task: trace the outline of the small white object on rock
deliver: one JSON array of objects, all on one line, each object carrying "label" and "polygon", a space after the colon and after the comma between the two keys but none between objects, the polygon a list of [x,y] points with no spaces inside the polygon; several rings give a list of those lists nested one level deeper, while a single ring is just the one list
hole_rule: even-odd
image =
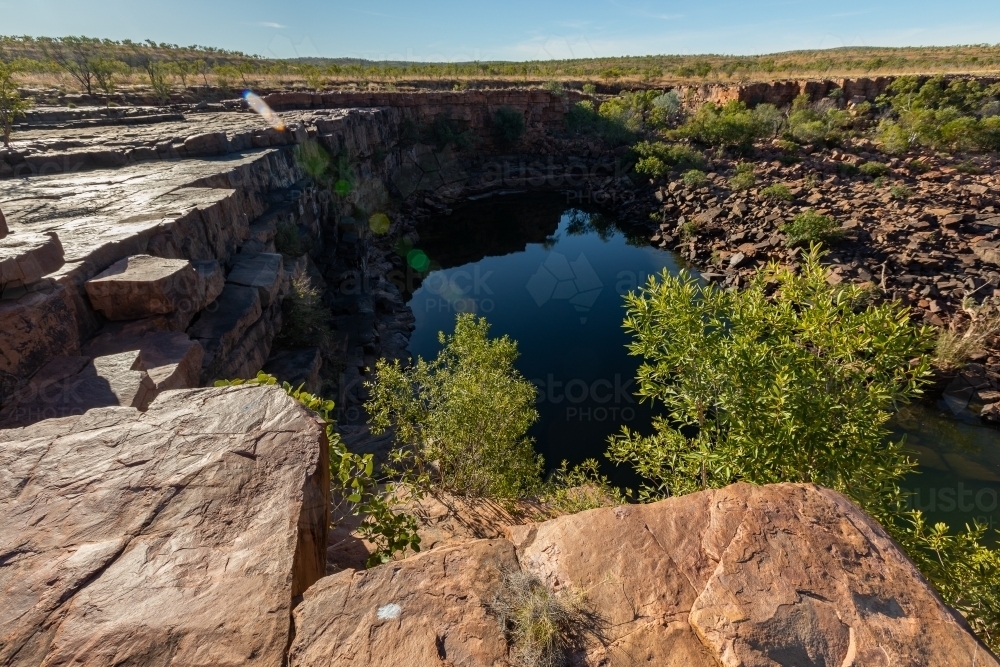
[{"label": "small white object on rock", "polygon": [[402,611],[402,607],[395,603],[391,603],[378,608],[377,615],[378,620],[391,620],[399,618]]}]

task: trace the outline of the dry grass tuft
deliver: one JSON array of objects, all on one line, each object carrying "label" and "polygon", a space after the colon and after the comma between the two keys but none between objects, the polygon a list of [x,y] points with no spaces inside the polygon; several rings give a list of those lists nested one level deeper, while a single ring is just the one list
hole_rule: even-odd
[{"label": "dry grass tuft", "polygon": [[933,363],[936,368],[946,371],[956,370],[966,364],[973,355],[984,350],[993,337],[1000,335],[1000,304],[991,298],[977,306],[970,299],[963,302],[963,310],[969,319],[953,319],[949,326],[941,331],[936,344]]},{"label": "dry grass tuft", "polygon": [[501,570],[500,586],[487,607],[500,623],[509,644],[511,663],[520,667],[560,667],[567,665],[572,655],[583,651],[588,641],[593,640],[604,643],[603,628],[605,624],[596,614],[586,608],[584,594],[557,593],[548,588],[540,579],[526,572]]}]

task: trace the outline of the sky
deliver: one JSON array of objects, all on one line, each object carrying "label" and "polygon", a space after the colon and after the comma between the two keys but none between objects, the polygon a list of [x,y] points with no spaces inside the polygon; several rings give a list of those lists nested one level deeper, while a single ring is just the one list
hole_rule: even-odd
[{"label": "sky", "polygon": [[507,0],[503,2],[371,0],[356,2],[325,0],[0,0],[0,34],[44,36],[86,35],[92,37],[214,46],[272,58],[321,56],[420,61],[524,60],[633,55],[717,53],[743,55],[846,46],[915,46],[1000,43],[1000,3],[996,0],[896,0],[880,2],[857,0],[690,0],[682,1],[606,0]]}]

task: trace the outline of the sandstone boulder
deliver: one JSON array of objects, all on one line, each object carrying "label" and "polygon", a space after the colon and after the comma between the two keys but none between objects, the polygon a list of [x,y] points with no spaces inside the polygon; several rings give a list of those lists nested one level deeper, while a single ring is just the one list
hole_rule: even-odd
[{"label": "sandstone boulder", "polygon": [[695,667],[780,667],[805,665],[826,667],[1000,665],[954,612],[946,607],[883,529],[840,494],[811,485],[785,484],[761,487],[739,484],[652,504],[599,509],[538,523],[506,527],[517,558],[509,557],[505,540],[467,540],[478,532],[466,531],[465,542],[446,541],[407,559],[363,572],[346,571],[322,580],[309,591],[295,614],[296,637],[289,656],[291,665],[503,665],[509,657],[496,621],[483,608],[499,588],[497,571],[519,568],[539,578],[558,596],[585,597],[593,629],[586,648],[571,657],[572,665]]},{"label": "sandstone boulder", "polygon": [[137,369],[146,372],[158,393],[166,390],[194,388],[198,387],[204,352],[200,343],[193,341],[185,334],[177,332],[152,331],[141,335],[130,335],[120,328],[115,327],[86,344],[83,350],[86,355],[99,356],[135,350],[140,354]]},{"label": "sandstone boulder", "polygon": [[0,288],[14,288],[33,284],[45,276],[58,270],[64,263],[64,250],[57,234],[49,233],[20,233],[13,235],[0,235]]},{"label": "sandstone boulder", "polygon": [[288,662],[292,666],[358,667],[362,665],[506,667],[506,645],[500,627],[484,607],[496,588],[501,568],[513,569],[517,567],[512,543],[502,539],[467,542],[460,546],[437,549],[394,563],[365,571],[348,570],[323,579],[307,591],[301,604],[295,609],[295,636]]},{"label": "sandstone boulder", "polygon": [[4,565],[0,570],[0,665],[283,665],[290,638],[292,601],[324,573],[323,556],[329,501],[324,426],[277,387],[238,387],[168,392],[146,414],[120,408],[96,409],[83,416],[44,422],[28,428],[0,431],[0,549]]},{"label": "sandstone boulder", "polygon": [[147,255],[134,255],[117,262],[94,278],[85,282],[85,288],[93,306],[111,320],[128,320],[183,311],[191,311],[199,297],[199,283],[198,274],[187,260],[166,259]]}]

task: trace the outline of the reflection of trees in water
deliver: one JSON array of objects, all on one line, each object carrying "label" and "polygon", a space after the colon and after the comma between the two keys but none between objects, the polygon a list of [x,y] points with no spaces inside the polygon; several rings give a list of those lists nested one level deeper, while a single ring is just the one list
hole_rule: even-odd
[{"label": "reflection of trees in water", "polygon": [[628,245],[635,247],[648,247],[648,242],[644,234],[636,230],[628,229],[607,216],[600,213],[591,213],[576,209],[572,209],[565,213],[568,219],[566,230],[569,235],[576,236],[594,232],[603,242],[609,242],[618,232],[622,235]]},{"label": "reflection of trees in water", "polygon": [[911,444],[927,446],[937,451],[954,450],[970,454],[982,455],[993,460],[1000,466],[1000,431],[985,426],[968,424],[940,413],[931,407],[919,403],[903,407],[892,418],[889,425],[896,433],[905,434]]}]

